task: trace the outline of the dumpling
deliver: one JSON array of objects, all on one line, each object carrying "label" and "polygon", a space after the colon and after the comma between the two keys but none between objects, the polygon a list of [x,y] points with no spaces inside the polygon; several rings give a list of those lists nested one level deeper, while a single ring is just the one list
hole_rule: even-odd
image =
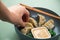
[{"label": "dumpling", "polygon": [[27,22],[25,25],[25,27],[29,27],[33,28],[33,27],[32,23]]},{"label": "dumpling", "polygon": [[37,27],[37,23],[34,19],[30,17],[28,22],[32,23],[35,27]]},{"label": "dumpling", "polygon": [[25,36],[28,32],[29,34],[29,32],[33,27],[34,26],[30,23],[28,21],[25,25],[25,29],[24,27],[21,31]]},{"label": "dumpling", "polygon": [[44,25],[41,26],[48,27],[46,28],[50,29],[54,28],[54,21],[52,19],[48,20]]},{"label": "dumpling", "polygon": [[32,35],[33,33],[33,37],[39,39],[44,39],[51,38],[51,35],[46,27],[39,27],[31,29]]},{"label": "dumpling", "polygon": [[46,20],[44,16],[39,14],[38,13],[39,25],[40,26],[45,23]]}]

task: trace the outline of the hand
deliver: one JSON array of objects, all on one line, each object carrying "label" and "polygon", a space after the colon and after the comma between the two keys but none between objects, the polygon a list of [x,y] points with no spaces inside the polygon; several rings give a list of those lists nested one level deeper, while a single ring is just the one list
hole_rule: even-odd
[{"label": "hand", "polygon": [[25,7],[18,4],[19,5],[15,5],[9,8],[8,8],[11,13],[9,17],[9,19],[11,22],[12,23],[18,25],[25,26],[25,23],[28,21],[29,17],[29,13],[27,9]]}]

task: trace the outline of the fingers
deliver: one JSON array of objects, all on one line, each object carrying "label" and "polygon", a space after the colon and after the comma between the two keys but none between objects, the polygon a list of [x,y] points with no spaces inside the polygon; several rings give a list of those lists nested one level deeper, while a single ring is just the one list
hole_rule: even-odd
[{"label": "fingers", "polygon": [[25,10],[26,22],[30,19],[29,18],[30,14],[28,10]]},{"label": "fingers", "polygon": [[21,18],[19,21],[19,25],[23,27],[25,27],[25,23]]},{"label": "fingers", "polygon": [[[12,17],[13,21],[12,22],[18,25],[22,25],[20,26],[25,27],[25,23],[29,20],[29,14],[28,10],[25,10],[27,9],[23,6],[19,5],[16,5],[9,8],[9,9],[13,14],[11,15],[16,15],[13,19]],[[15,20],[15,21],[14,22],[14,20]]]},{"label": "fingers", "polygon": [[21,19],[20,20],[20,25],[24,27],[25,27],[26,22],[29,20],[29,14],[28,10],[25,10],[25,11]]}]

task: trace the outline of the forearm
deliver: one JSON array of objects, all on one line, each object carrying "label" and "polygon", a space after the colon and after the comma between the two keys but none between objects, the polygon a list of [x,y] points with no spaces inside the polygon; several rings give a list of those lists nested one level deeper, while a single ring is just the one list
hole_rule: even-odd
[{"label": "forearm", "polygon": [[3,20],[7,20],[9,16],[10,13],[6,6],[0,1],[0,19]]}]

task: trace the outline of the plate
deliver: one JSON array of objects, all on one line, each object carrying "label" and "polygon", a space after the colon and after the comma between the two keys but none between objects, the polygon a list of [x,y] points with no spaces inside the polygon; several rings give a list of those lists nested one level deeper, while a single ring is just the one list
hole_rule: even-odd
[{"label": "plate", "polygon": [[[36,12],[31,10],[29,10],[30,13],[30,17],[34,18],[38,23],[38,21],[37,14],[41,14],[41,15],[45,16],[47,22],[49,19],[53,19],[54,21],[55,28],[54,29],[53,28],[54,32],[56,32],[56,36],[53,37],[48,39],[43,39],[45,40],[57,40],[60,35],[60,20],[54,18],[43,14],[41,13]],[[21,28],[17,27],[17,25],[15,25],[15,29],[17,33],[22,40],[42,40],[42,39],[38,39],[32,38],[22,34],[20,31]],[[47,12],[54,15],[58,16],[56,13],[50,10],[45,8],[35,7],[36,8],[43,11]]]}]

